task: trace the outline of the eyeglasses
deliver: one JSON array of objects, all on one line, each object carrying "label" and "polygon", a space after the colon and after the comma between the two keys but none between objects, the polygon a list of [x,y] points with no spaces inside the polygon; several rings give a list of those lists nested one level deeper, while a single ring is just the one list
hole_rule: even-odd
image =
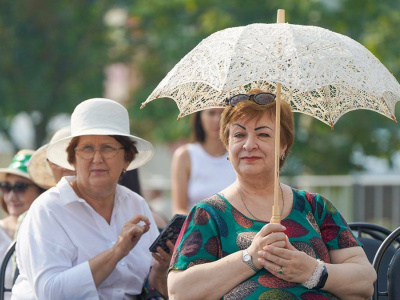
[{"label": "eyeglasses", "polygon": [[226,104],[230,104],[232,107],[236,106],[240,102],[253,99],[253,101],[260,105],[266,105],[271,103],[275,100],[276,96],[275,94],[269,93],[259,93],[257,94],[249,94],[251,95],[243,94],[238,94],[230,98],[226,98]]},{"label": "eyeglasses", "polygon": [[29,186],[35,184],[24,182],[16,182],[13,186],[8,182],[0,182],[0,189],[3,194],[8,194],[12,189],[14,193],[18,193],[20,194],[25,193]]},{"label": "eyeglasses", "polygon": [[116,148],[109,145],[102,145],[97,149],[91,145],[85,145],[79,148],[77,146],[74,150],[78,156],[84,159],[91,159],[93,158],[96,151],[100,151],[99,152],[104,159],[110,159],[116,156],[118,153],[120,149],[124,149],[124,147],[120,147]]}]

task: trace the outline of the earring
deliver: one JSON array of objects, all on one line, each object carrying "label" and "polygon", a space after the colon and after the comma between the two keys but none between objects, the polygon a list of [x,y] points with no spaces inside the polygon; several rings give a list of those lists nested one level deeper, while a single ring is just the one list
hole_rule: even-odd
[{"label": "earring", "polygon": [[226,159],[229,161],[230,161],[229,157],[228,155]]},{"label": "earring", "polygon": [[126,169],[123,169],[122,171],[122,175],[124,175],[126,173]]},{"label": "earring", "polygon": [[281,158],[284,162],[286,159],[286,157],[284,153]]}]

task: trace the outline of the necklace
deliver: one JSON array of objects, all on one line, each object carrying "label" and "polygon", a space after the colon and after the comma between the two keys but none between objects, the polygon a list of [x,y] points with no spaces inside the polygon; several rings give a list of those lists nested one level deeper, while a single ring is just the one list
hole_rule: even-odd
[{"label": "necklace", "polygon": [[[258,221],[262,221],[262,220],[253,215],[253,214],[248,208],[246,204],[243,199],[242,194],[239,188],[236,186],[237,191],[238,191],[242,202],[247,211],[254,219]],[[282,204],[281,215],[283,214],[284,204],[284,200],[283,191],[281,185],[279,184],[280,189],[281,193]]]}]

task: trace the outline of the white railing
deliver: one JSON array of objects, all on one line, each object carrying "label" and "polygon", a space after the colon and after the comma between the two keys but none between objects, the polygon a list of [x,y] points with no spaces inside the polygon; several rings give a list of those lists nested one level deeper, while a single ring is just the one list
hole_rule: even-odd
[{"label": "white railing", "polygon": [[330,200],[339,210],[347,221],[351,222],[356,221],[363,221],[377,223],[392,229],[400,226],[400,175],[345,175],[343,176],[308,176],[282,177],[282,181],[294,187],[312,192],[320,193]]}]

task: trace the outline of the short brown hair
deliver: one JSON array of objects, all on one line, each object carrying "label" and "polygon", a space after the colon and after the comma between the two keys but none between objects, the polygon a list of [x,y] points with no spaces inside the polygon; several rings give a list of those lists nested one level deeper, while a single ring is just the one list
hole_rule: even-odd
[{"label": "short brown hair", "polygon": [[0,197],[1,207],[5,213],[6,212],[8,215],[8,210],[4,199],[4,195],[1,194]]},{"label": "short brown hair", "polygon": [[[270,116],[276,117],[276,103],[275,101],[267,105],[260,105],[252,101],[243,101],[233,107],[229,105],[225,108],[222,114],[220,124],[220,138],[226,148],[228,148],[229,140],[229,125],[245,116],[249,118],[261,118],[265,112],[268,112]],[[294,142],[294,120],[292,110],[290,104],[285,101],[281,101],[281,115],[280,124],[281,128],[280,133],[280,140],[281,146],[287,146],[286,155],[287,157]],[[260,89],[252,89],[246,94],[256,94],[266,92]],[[280,157],[280,168],[284,165],[285,161]]]},{"label": "short brown hair", "polygon": [[[109,136],[115,139],[115,140],[121,144],[124,149],[125,152],[124,157],[125,161],[130,162],[132,162],[135,158],[135,157],[138,152],[136,145],[135,147],[136,142],[131,140],[129,137],[116,135],[111,135]],[[75,162],[75,149],[77,146],[79,142],[79,136],[77,137],[72,138],[66,150],[67,154],[67,159],[68,161],[72,166]]]},{"label": "short brown hair", "polygon": [[196,142],[203,143],[205,140],[205,132],[202,124],[201,117],[202,111],[195,112],[192,118],[192,133],[191,140],[192,142]]}]

